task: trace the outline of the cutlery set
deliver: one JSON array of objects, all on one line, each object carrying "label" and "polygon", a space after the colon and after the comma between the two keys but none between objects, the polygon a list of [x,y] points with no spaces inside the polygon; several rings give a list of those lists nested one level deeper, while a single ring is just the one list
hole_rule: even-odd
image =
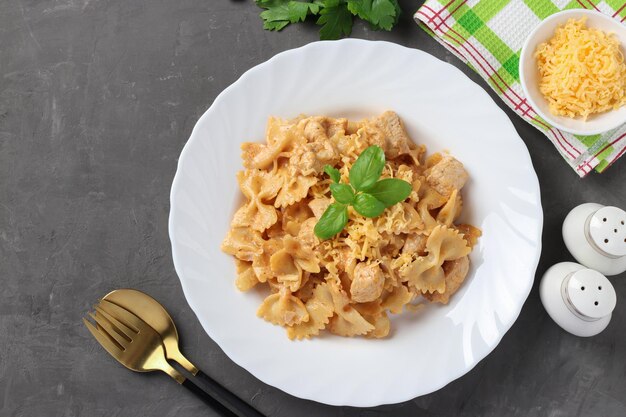
[{"label": "cutlery set", "polygon": [[[88,315],[94,323],[83,317],[83,322],[102,347],[118,361],[127,368],[138,372],[163,371],[177,382],[200,398],[222,417],[262,417],[263,415],[196,367],[181,353],[178,344],[178,334],[173,321],[167,312],[156,300],[144,293],[130,289],[120,289],[107,294]],[[200,386],[171,365],[168,360],[174,361],[191,374],[194,379],[201,382]]]}]

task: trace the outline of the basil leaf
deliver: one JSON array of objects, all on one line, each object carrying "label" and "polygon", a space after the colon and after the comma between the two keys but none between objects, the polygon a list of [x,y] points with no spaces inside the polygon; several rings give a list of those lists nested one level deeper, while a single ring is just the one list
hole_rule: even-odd
[{"label": "basil leaf", "polygon": [[368,191],[368,193],[384,204],[387,208],[404,200],[408,197],[412,190],[411,184],[403,180],[392,178],[386,178],[388,179],[383,179],[375,183]]},{"label": "basil leaf", "polygon": [[352,204],[354,200],[355,196],[354,192],[351,186],[344,184],[340,184],[334,183],[330,185],[330,190],[332,195],[337,202],[344,204]]},{"label": "basil leaf", "polygon": [[337,203],[330,204],[325,212],[324,212],[314,228],[314,232],[317,237],[323,240],[329,239],[342,231],[348,221],[348,211],[345,205]]},{"label": "basil leaf", "polygon": [[352,167],[349,173],[350,184],[358,191],[367,191],[379,178],[385,165],[385,156],[383,150],[379,147],[374,145],[367,148],[361,153]]},{"label": "basil leaf", "polygon": [[333,167],[329,165],[325,165],[324,168],[324,172],[329,175],[330,178],[336,183],[340,182],[341,176],[340,171]]},{"label": "basil leaf", "polygon": [[385,209],[385,205],[374,197],[366,193],[359,193],[355,198],[353,205],[354,209],[360,214],[366,217],[372,218],[380,215]]}]

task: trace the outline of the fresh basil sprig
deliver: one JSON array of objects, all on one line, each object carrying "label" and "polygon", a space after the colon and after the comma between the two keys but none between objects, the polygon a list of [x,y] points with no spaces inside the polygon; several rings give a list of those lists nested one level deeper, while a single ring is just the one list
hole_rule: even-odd
[{"label": "fresh basil sprig", "polygon": [[323,240],[331,238],[341,232],[349,220],[347,207],[352,206],[356,212],[366,217],[371,218],[381,215],[385,209],[406,199],[411,192],[412,186],[407,182],[396,178],[379,179],[385,166],[385,156],[383,150],[377,146],[370,146],[361,153],[351,168],[349,175],[349,184],[340,183],[341,177],[339,170],[329,165],[324,166],[324,172],[330,177],[333,182],[330,186],[331,193],[335,201],[326,210],[320,218],[314,229],[316,236]]}]

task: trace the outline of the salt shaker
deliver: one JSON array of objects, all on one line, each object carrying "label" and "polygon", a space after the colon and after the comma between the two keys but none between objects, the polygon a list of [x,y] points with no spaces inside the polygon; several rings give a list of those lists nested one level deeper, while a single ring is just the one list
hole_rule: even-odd
[{"label": "salt shaker", "polygon": [[620,208],[592,203],[584,203],[572,209],[565,219],[562,227],[563,239],[569,251],[580,264],[597,271],[607,276],[619,274],[626,271],[626,212]]},{"label": "salt shaker", "polygon": [[606,277],[600,273],[573,262],[561,262],[548,269],[542,278],[540,285],[540,298],[547,312],[556,323],[565,330],[577,336],[587,337],[596,335],[605,329],[609,323],[616,304],[616,294],[614,288]]}]

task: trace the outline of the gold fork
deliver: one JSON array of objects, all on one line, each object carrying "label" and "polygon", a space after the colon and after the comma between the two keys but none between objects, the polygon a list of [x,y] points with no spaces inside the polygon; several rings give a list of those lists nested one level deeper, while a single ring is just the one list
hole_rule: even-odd
[{"label": "gold fork", "polygon": [[95,321],[97,327],[84,317],[83,322],[102,347],[119,362],[130,370],[141,372],[146,372],[159,370],[166,373],[180,384],[198,396],[222,416],[235,417],[241,414],[232,411],[223,405],[219,401],[196,385],[168,363],[165,356],[165,352],[160,335],[142,320],[128,311],[106,300],[102,300],[98,305],[94,306],[96,314],[89,311],[88,315]]}]

